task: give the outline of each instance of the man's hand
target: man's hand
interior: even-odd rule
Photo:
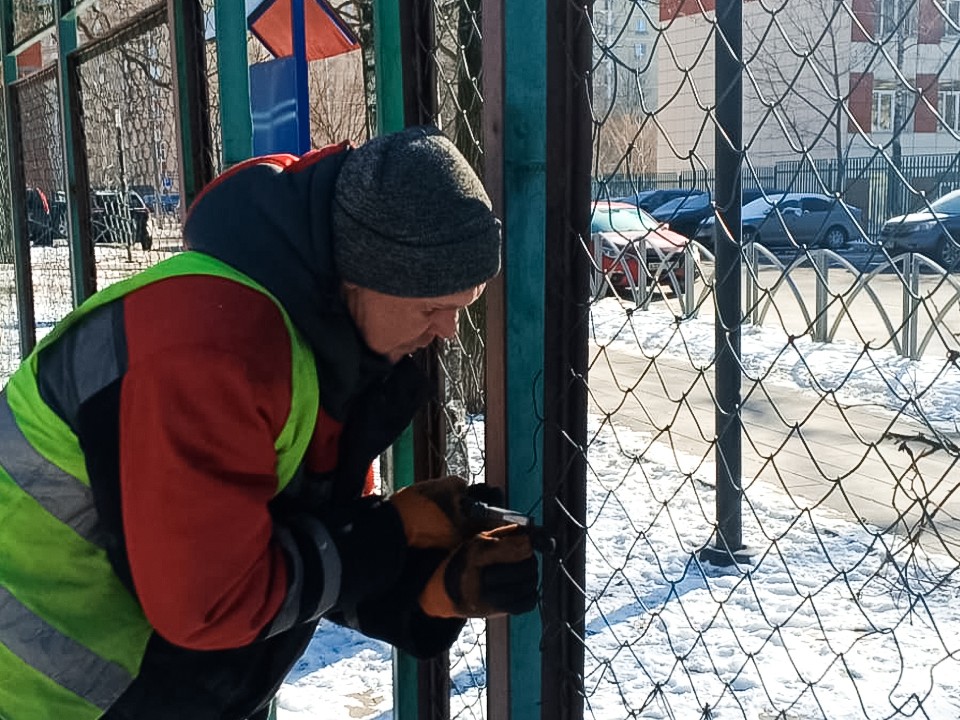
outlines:
[[[505,524],[485,518],[472,517],[467,513],[474,500],[494,502],[503,495],[497,488],[484,484],[470,485],[462,478],[455,475],[416,483],[397,491],[388,499],[400,515],[407,541],[411,547],[453,549],[475,534]]]
[[[538,570],[530,531],[515,524],[476,534],[461,545],[434,572],[420,596],[420,606],[428,616],[443,618],[480,618],[506,614],[519,614],[532,610],[536,605],[538,597]]]

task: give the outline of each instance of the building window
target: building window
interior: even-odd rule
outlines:
[[[875,87],[873,93],[873,100],[872,121],[871,126],[873,131],[891,131],[893,127],[893,122],[895,93],[894,89],[880,88]]]
[[[944,9],[944,13],[947,19],[944,25],[944,30],[945,34],[951,34],[955,35],[960,33],[960,0],[943,0]]]
[[[645,43],[635,43],[635,56],[637,60],[643,60],[646,56],[647,48]]]
[[[895,0],[876,0],[877,15],[875,29],[876,37],[881,38],[885,37],[892,31],[895,26],[898,2]]]
[[[642,16],[636,19],[636,32],[641,34],[647,32],[648,26],[646,17]],[[960,0],[956,1],[960,2]]]
[[[938,96],[938,110],[942,119],[941,130],[947,130],[960,131],[960,88],[946,88],[939,91]]]
[[[875,38],[883,40],[892,36],[909,37],[917,31],[917,8],[920,3],[910,0],[875,0],[876,13]],[[960,0],[942,0],[946,2],[960,2]]]

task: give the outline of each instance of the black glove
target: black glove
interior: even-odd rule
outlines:
[[[538,598],[538,566],[530,533],[525,527],[509,525],[492,530],[478,533],[461,544],[437,569],[428,581],[419,598],[422,609],[428,616],[440,618],[479,618],[528,612],[536,606]]]
[[[480,500],[492,504],[502,503],[503,491],[485,484],[468,485],[465,479],[455,476],[448,476],[415,483],[396,492],[388,499],[400,514],[408,545],[417,548],[432,548],[453,549],[467,539],[482,531],[492,529],[503,523],[494,523],[487,519],[469,516],[468,510],[473,500]]]
[[[420,659],[429,658],[449,649],[457,639],[465,624],[463,618],[438,618],[425,615],[419,603],[419,595],[435,570],[447,557],[447,551],[439,549],[423,549],[409,548],[398,580],[380,593],[370,596],[353,606],[341,606],[328,616],[333,622],[350,627],[368,636],[382,640]]]

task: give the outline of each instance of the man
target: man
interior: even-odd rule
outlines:
[[[397,437],[425,398],[424,383],[408,354],[456,331],[458,312],[477,299],[499,268],[500,228],[478,178],[446,137],[425,126],[378,138],[354,150],[345,144],[306,155],[259,158],[229,170],[199,196],[184,226],[186,252],[100,292],[58,325],[18,370],[0,396],[0,716],[6,720],[60,719],[259,718],[324,615],[425,658],[450,647],[466,618],[529,611],[536,603],[537,566],[529,538],[514,526],[493,529],[470,520],[469,502],[490,490],[450,477],[419,483],[390,497],[361,496],[372,460]]]

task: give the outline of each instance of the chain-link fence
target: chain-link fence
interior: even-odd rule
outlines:
[[[14,244],[13,218],[9,211],[0,212],[0,376],[5,377],[9,368],[13,368],[19,360],[19,313],[17,299],[17,288],[14,261]],[[0,168],[7,168],[9,161],[6,139],[6,118],[5,97],[0,93],[0,136],[4,141],[0,143]],[[11,208],[12,203],[11,190],[7,172],[0,172],[0,208]]]
[[[63,141],[60,116],[59,85],[55,66],[50,65],[37,73],[26,75],[10,87],[21,171],[16,175],[23,186],[12,188],[12,199],[23,208],[26,223],[23,229],[27,244],[31,247],[30,260],[36,334],[43,334],[72,309],[70,259],[58,228],[57,211],[65,192]]]
[[[902,0],[870,2],[711,3],[598,0],[593,9],[594,199],[589,253],[593,276],[591,313],[584,698],[588,717],[879,718],[908,717],[953,718],[960,713],[958,658],[958,420],[960,300],[956,275],[960,198],[947,194],[957,186],[957,103],[960,74],[955,3]]]
[[[401,19],[405,66],[405,119],[407,124],[430,123],[442,129],[471,163],[480,176],[484,175],[481,58],[482,43],[480,1],[430,1],[409,4],[409,13]],[[426,414],[428,418],[415,426],[415,432],[424,448],[418,469],[418,479],[450,473],[459,474],[472,482],[486,480],[502,486],[502,478],[486,477],[484,429],[486,304],[484,297],[461,314],[458,332],[454,340],[432,349],[425,361],[428,373],[440,391],[441,402],[432,405]],[[420,672],[434,676],[431,695],[420,698],[421,706],[434,717],[481,718],[486,716],[486,666],[484,622],[471,621],[446,657]]]
[[[589,315],[585,368],[550,354],[528,393],[552,449],[567,447],[558,478],[544,478],[544,517],[565,517],[557,555],[545,558],[544,642],[582,657],[582,673],[571,664],[555,685],[576,694],[545,698],[544,706],[600,718],[954,718],[960,715],[957,461],[960,456],[960,312],[957,150],[960,146],[960,4],[954,0],[793,0],[789,3],[599,0],[585,6],[558,2],[569,25],[592,33],[592,63],[555,40],[544,62],[547,93],[567,98],[549,107],[572,118],[588,112],[592,125],[592,199],[572,193],[549,201],[574,218],[564,232],[578,237],[578,262],[550,264],[557,237],[548,237],[547,307],[557,287],[577,297],[580,315],[550,326],[550,348],[575,347]],[[146,4],[105,11],[102,3],[84,6],[74,64],[82,107],[84,235],[93,244],[98,285],[154,262],[179,245],[179,220],[168,187],[180,187],[166,6]],[[425,0],[404,5],[405,121],[438,123],[491,184],[490,152],[504,141],[484,132],[500,100],[484,95],[502,81],[484,67],[483,14],[503,5],[475,0]],[[66,186],[57,70],[46,63],[9,87],[23,176],[4,191],[23,209],[39,332],[70,307],[69,242],[57,210]],[[489,412],[489,393],[503,393],[503,367],[489,379],[491,333],[483,300],[463,315],[457,339],[427,358],[427,369],[443,397],[418,422],[414,445],[418,476],[448,471],[501,484],[498,452],[484,437],[507,432]],[[369,3],[343,2],[337,8],[366,43],[361,57],[311,69],[311,130],[315,143],[364,138],[376,122]],[[488,674],[511,671],[487,665],[486,627],[471,623],[443,664],[430,667],[432,715],[486,718]],[[20,319],[13,284],[11,215],[0,221],[0,314],[4,345]],[[537,407],[538,384],[559,377],[583,397],[588,410],[556,419],[557,396]],[[215,165],[221,167],[215,42],[205,45]],[[53,21],[33,2],[14,4],[15,36],[23,40]],[[547,166],[575,177],[582,168],[552,147]],[[507,218],[541,210],[499,201]],[[576,149],[576,131],[551,140]],[[573,89],[591,85],[588,109]],[[130,193],[148,207],[142,224]],[[507,267],[518,278],[532,268]]]
[[[17,79],[9,84],[11,136],[15,149],[12,167],[4,157],[2,179],[13,178],[3,219],[2,261],[11,279],[19,272],[30,290],[5,293],[16,317],[12,324],[28,323],[27,332],[19,328],[28,347],[71,309],[77,298],[153,264],[180,249],[182,212],[180,140],[167,2],[110,0],[80,5],[71,19],[51,32],[53,4],[16,3],[12,17],[13,33],[28,48],[16,57]],[[10,355],[0,371],[4,379],[13,370],[20,356],[16,334],[4,334],[4,350]],[[14,261],[14,208],[23,218],[20,271]],[[68,184],[76,185],[76,194],[68,199]],[[67,168],[77,180],[68,183]],[[60,78],[69,77],[66,90]],[[206,137],[199,144],[210,147]]]
[[[83,160],[88,180],[89,220],[85,235],[95,247],[98,288],[122,278],[181,250],[178,148],[170,41],[165,5],[161,3],[132,18],[112,33],[82,46],[74,55],[82,109]]]

